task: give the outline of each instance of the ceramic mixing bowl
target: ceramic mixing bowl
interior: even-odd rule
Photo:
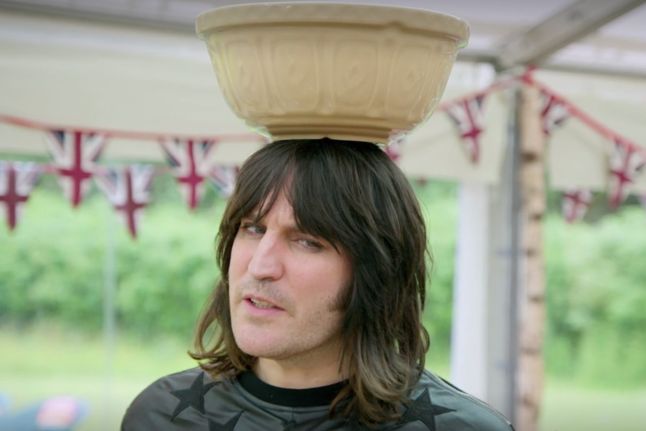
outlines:
[[[322,137],[386,143],[391,135],[407,132],[428,118],[440,100],[458,50],[465,45],[468,38],[468,26],[459,19],[430,11],[396,7],[353,4],[301,3],[263,3],[221,7],[200,15],[196,22],[197,33],[206,42],[221,90],[234,112],[254,128],[270,134],[273,140]]]

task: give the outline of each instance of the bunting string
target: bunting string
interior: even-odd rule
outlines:
[[[608,176],[607,187],[608,201],[610,208],[615,209],[625,200],[628,194],[628,188],[634,181],[643,168],[646,161],[646,149],[638,145],[603,125],[591,117],[564,97],[545,85],[525,76],[526,82],[537,87],[541,93],[542,100],[546,101],[543,109],[547,112],[543,124],[544,130],[549,137],[556,126],[562,125],[567,118],[574,117],[600,135],[608,144]],[[550,110],[554,114],[549,114]]]
[[[250,142],[267,143],[264,138],[255,134],[192,135],[81,127],[48,123],[0,113],[0,123],[43,131],[52,160],[50,164],[42,164],[0,161],[0,203],[9,229],[13,231],[18,223],[21,211],[38,179],[43,174],[55,174],[71,207],[78,207],[86,196],[94,178],[95,182],[122,217],[129,234],[136,239],[141,212],[150,202],[151,182],[155,176],[170,173],[175,177],[188,208],[194,210],[199,206],[208,183],[222,196],[228,197],[233,191],[239,167],[219,165],[213,156],[214,150],[221,142]],[[499,79],[486,88],[439,104],[437,111],[445,113],[455,127],[457,137],[465,152],[467,160],[474,165],[480,161],[486,148],[482,148],[482,138],[487,131],[484,117],[486,101],[490,94],[521,85],[531,85],[539,90],[541,101],[539,114],[544,134],[548,139],[573,117],[601,136],[608,144],[607,164],[608,168],[607,196],[611,208],[616,208],[626,199],[630,186],[644,169],[646,162],[646,150],[594,119],[562,95],[535,79],[531,68],[520,75]],[[105,166],[99,163],[103,151],[113,137],[156,142],[167,161],[168,167],[155,167],[137,164],[118,168]],[[562,196],[563,217],[569,222],[581,220],[591,203],[592,193],[585,189],[565,190]],[[391,159],[398,163],[406,151],[405,134],[395,135],[385,150]]]
[[[51,160],[49,164],[26,164],[19,162],[3,162],[0,166],[0,203],[4,208],[4,217],[11,232],[18,223],[22,208],[41,174],[55,174],[67,199],[75,209],[80,205],[90,189],[93,179],[122,217],[128,231],[134,239],[137,235],[137,228],[142,211],[150,201],[150,185],[153,177],[170,172],[175,176],[189,208],[193,210],[197,207],[203,194],[205,182],[210,181],[220,195],[227,196],[233,192],[238,167],[234,166],[219,166],[209,156],[216,142],[225,141],[265,142],[264,138],[254,134],[234,134],[205,137],[197,136],[184,137],[180,135],[171,136],[162,134],[54,125],[18,117],[0,114],[0,121],[11,125],[43,131]],[[169,167],[159,167],[136,165],[117,169],[99,164],[99,159],[109,140],[116,137],[154,140],[160,146],[168,161]]]
[[[549,95],[568,112],[570,117],[575,117],[584,124],[597,133],[611,142],[616,140],[620,140],[640,149],[641,152],[646,152],[646,150],[622,136],[618,133],[607,127],[586,113],[570,101],[565,97],[544,84],[534,79],[532,79],[529,84],[536,87],[542,92]]]
[[[159,142],[165,140],[177,138],[182,139],[205,140],[212,139],[229,142],[253,142],[266,143],[266,139],[258,134],[247,133],[239,134],[197,135],[191,135],[176,133],[163,133],[104,128],[91,128],[79,126],[63,125],[44,122],[17,116],[9,115],[0,113],[0,123],[3,123],[19,127],[35,130],[39,130],[47,132],[54,130],[74,130],[82,133],[103,135],[107,138],[117,138]]]
[[[541,103],[541,109],[540,114],[544,135],[549,137],[555,129],[562,125],[569,118],[570,114],[568,108],[553,94],[542,90],[540,91]]]

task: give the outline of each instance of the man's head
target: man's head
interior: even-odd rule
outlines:
[[[347,291],[351,275],[351,264],[343,249],[321,237],[305,231],[296,223],[291,205],[283,191],[267,209],[261,206],[242,220],[233,243],[228,271],[228,291],[232,330],[237,347],[248,355],[258,358],[254,370],[258,376],[275,385],[286,387],[311,387],[334,383],[339,380],[339,362],[342,344],[341,325],[343,314],[341,304]],[[281,373],[270,372],[280,366]],[[285,365],[292,372],[286,373]]]
[[[345,370],[349,383],[342,396],[351,396],[347,408],[365,422],[374,422],[391,416],[422,369],[429,336],[420,323],[425,294],[426,234],[418,203],[404,175],[379,147],[373,144],[322,139],[283,141],[269,144],[250,157],[240,170],[236,189],[227,206],[218,234],[217,257],[222,276],[198,329],[196,358],[207,360],[203,367],[214,374],[234,374],[253,367],[258,357],[275,357],[307,351],[337,353],[339,369]],[[218,336],[210,349],[204,346],[206,331],[215,323]]]

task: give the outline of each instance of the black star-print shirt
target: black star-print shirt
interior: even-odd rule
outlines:
[[[303,431],[352,430],[362,429],[356,422],[339,417],[329,418],[328,406],[341,388],[342,384],[302,390],[279,388],[264,383],[251,372],[244,373],[235,380],[215,381],[200,369],[195,368],[161,378],[143,391],[128,408],[122,423],[122,431]],[[411,395],[411,402],[404,409],[401,419],[396,423],[389,423],[373,429],[388,431],[514,431],[505,417],[484,403],[452,386],[426,370]]]

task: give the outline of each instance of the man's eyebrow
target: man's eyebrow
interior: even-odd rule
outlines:
[[[243,216],[242,216],[240,220],[258,222],[262,219],[258,210],[253,210],[253,211]]]
[[[281,227],[287,232],[292,233],[304,234],[309,235],[314,237],[318,237],[320,236],[310,232],[306,231],[299,227],[297,223],[294,222]],[[241,222],[247,222],[258,223],[262,222],[264,217],[261,217],[258,211],[254,211],[245,216],[241,217]]]
[[[305,231],[298,226],[298,225],[294,223],[285,226],[285,230],[291,233],[303,234],[311,236],[318,236],[310,232]]]

